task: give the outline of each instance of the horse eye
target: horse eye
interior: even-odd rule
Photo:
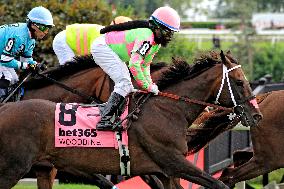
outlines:
[[[237,86],[243,86],[243,81],[241,80],[237,80],[236,82]]]

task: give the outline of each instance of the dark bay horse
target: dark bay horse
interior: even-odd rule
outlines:
[[[283,156],[284,152],[284,118],[283,120],[284,110],[283,106],[284,98],[284,90],[280,91],[275,91],[263,94],[258,97],[258,101],[260,109],[263,114],[263,119],[260,121],[259,126],[250,128],[252,144],[253,152],[243,152],[248,157],[249,161],[237,167],[233,168],[226,168],[221,175],[220,180],[224,181],[228,186],[233,186],[237,183],[241,181],[248,180],[280,168],[284,168],[284,160]],[[239,156],[241,152],[238,152]]]
[[[83,57],[76,57],[74,61],[69,62],[63,66],[57,67],[53,67],[46,71],[44,74],[66,85],[94,98],[98,101],[105,102],[108,98],[113,88],[113,84],[109,77],[98,67],[90,56],[85,56]],[[38,98],[50,100],[56,102],[67,102],[90,103],[90,101],[86,98],[75,94],[62,88],[51,82],[41,77],[37,77],[30,80],[24,84],[25,88],[25,93],[23,100]],[[39,162],[32,167],[37,177],[38,189],[51,189],[55,177],[57,172],[53,165],[45,161]],[[72,172],[72,174],[76,174],[78,178],[80,175],[85,180],[102,188],[110,188],[114,185],[101,175],[87,175],[83,173],[76,172]],[[152,74],[153,80],[157,80],[155,75],[166,67],[165,63],[161,62],[156,64],[151,64],[151,73],[156,72],[156,74]]]
[[[221,58],[217,59],[208,56],[191,66],[182,61],[178,61],[161,75],[161,79],[157,83],[161,90],[178,95],[182,101],[174,100],[168,97],[158,96],[149,99],[141,109],[140,119],[132,124],[128,131],[129,137],[129,147],[131,159],[131,171],[133,175],[160,173],[165,188],[170,188],[170,182],[167,176],[176,176],[191,181],[209,188],[228,188],[221,182],[216,180],[187,161],[185,157],[187,153],[186,136],[186,127],[194,121],[204,108],[205,104],[185,103],[187,97],[202,101],[212,102],[218,96],[220,105],[229,107],[236,106],[242,109],[240,116],[245,123],[251,125],[256,125],[261,118],[260,112],[251,101],[252,93],[248,82],[239,66],[233,63],[221,53]],[[1,175],[0,182],[1,189],[9,189],[27,172],[34,163],[41,161],[46,161],[54,164],[56,168],[64,170],[72,169],[87,173],[120,174],[118,151],[112,149],[92,148],[54,148],[54,117],[55,103],[43,100],[36,99],[6,104],[0,108],[0,141],[1,145],[0,170]]]

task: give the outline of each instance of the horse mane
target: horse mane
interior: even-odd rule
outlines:
[[[161,90],[172,84],[174,84],[180,81],[180,80],[191,79],[199,75],[208,69],[212,67],[217,64],[220,64],[221,62],[220,58],[216,58],[215,55],[218,53],[212,52],[208,53],[203,53],[196,58],[194,60],[192,65],[189,64],[185,61],[179,58],[172,58],[172,64],[168,69],[163,72],[160,78],[157,83],[157,84]]]
[[[93,59],[91,55],[88,55],[84,56],[75,56],[73,60],[66,62],[66,64],[53,67],[51,67],[47,70],[42,73],[43,74],[47,76],[56,80],[59,80],[63,78],[79,72],[80,71],[85,70],[91,68],[97,68],[98,66]],[[44,78],[40,77],[34,77],[24,83],[24,87],[27,89],[35,89],[44,87],[48,85],[53,84],[52,83]]]

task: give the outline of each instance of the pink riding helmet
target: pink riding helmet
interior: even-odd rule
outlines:
[[[175,10],[170,7],[161,7],[157,9],[156,9],[151,16],[150,19],[154,19],[154,20],[168,28],[173,31],[179,31],[180,27],[180,18],[178,14]]]

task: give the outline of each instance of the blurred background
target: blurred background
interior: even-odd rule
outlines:
[[[115,16],[120,15],[128,16],[134,19],[147,19],[155,9],[161,6],[167,5],[171,6],[177,10],[182,18],[182,29],[171,44],[166,48],[161,49],[154,61],[157,62],[161,61],[170,62],[172,56],[179,56],[190,62],[194,55],[200,51],[214,49],[231,50],[235,56],[243,66],[249,79],[254,80],[266,74],[272,74],[272,81],[282,81],[284,77],[284,65],[282,61],[284,58],[284,29],[284,0],[185,0],[111,0],[93,0],[89,1],[81,0],[45,0],[41,1],[29,0],[0,0],[0,24],[19,22],[24,22],[28,11],[35,6],[41,5],[51,10],[54,17],[56,27],[53,28],[48,39],[37,44],[35,51],[35,56],[38,59],[45,59],[51,65],[58,64],[51,47],[53,38],[58,32],[64,29],[66,25],[74,23],[92,23],[108,25]]]
[[[29,11],[36,6],[43,6],[49,9],[53,15],[55,26],[51,31],[47,40],[37,43],[34,53],[35,60],[39,62],[43,60],[47,61],[50,66],[58,65],[58,61],[52,49],[52,40],[56,34],[65,29],[66,25],[77,23],[92,23],[104,25],[109,25],[114,18],[119,15],[129,16],[133,19],[148,19],[154,10],[161,6],[168,5],[177,10],[182,19],[181,30],[174,38],[167,48],[162,48],[155,58],[153,62],[165,62],[170,63],[172,57],[181,57],[190,63],[195,56],[201,52],[209,50],[224,51],[231,50],[235,58],[237,58],[245,71],[248,79],[252,82],[264,76],[271,82],[284,82],[284,0],[43,0],[39,1],[33,0],[0,0],[0,25],[19,22],[24,22]],[[284,181],[284,177],[282,177],[284,170],[282,169],[280,174],[276,172],[271,175],[271,180]],[[24,186],[18,186],[17,189],[22,189]]]

